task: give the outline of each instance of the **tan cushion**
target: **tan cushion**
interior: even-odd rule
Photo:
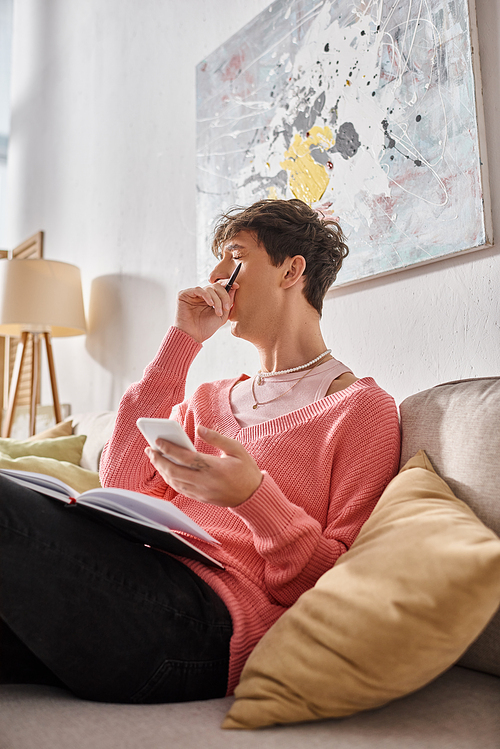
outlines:
[[[28,456],[12,458],[0,453],[0,469],[7,469],[36,472],[56,477],[80,493],[100,486],[99,478],[97,472],[92,472],[72,463],[38,456]]]
[[[66,421],[60,422],[54,426],[47,429],[29,438],[28,437],[28,441],[37,441],[45,439],[67,436],[72,435],[72,423],[70,419]]]
[[[487,623],[500,603],[500,539],[477,518],[470,508],[455,497],[445,482],[437,475],[423,452],[418,453],[389,485],[349,551],[279,619],[258,644],[244,668],[235,701],[224,722],[224,728],[252,728],[274,724],[344,716],[381,705],[421,688],[453,664]]]
[[[480,519],[500,536],[500,377],[485,377],[446,383],[410,396],[400,406],[402,429],[402,443],[401,466],[420,448],[425,451],[439,475],[446,481],[456,496],[469,505]],[[500,610],[461,659],[459,664],[500,676]]]
[[[45,439],[41,439],[36,441],[28,440],[0,439],[0,453],[13,458],[17,458],[30,455],[66,461],[79,466],[83,449],[86,439],[85,435],[73,435],[66,437],[60,437]]]

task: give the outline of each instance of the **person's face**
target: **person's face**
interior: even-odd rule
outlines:
[[[261,331],[262,327],[271,323],[272,312],[275,307],[281,278],[283,274],[282,270],[272,265],[268,254],[263,246],[258,244],[253,234],[247,231],[241,231],[224,245],[222,257],[210,275],[210,282],[214,283],[220,279],[228,279],[239,262],[243,263],[237,278],[238,286],[229,318],[233,334],[251,340]]]

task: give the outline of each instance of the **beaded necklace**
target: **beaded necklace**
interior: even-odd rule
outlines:
[[[277,372],[263,373],[258,373],[252,380],[251,391],[254,402],[253,409],[257,409],[259,407],[275,401],[287,394],[295,387],[309,374],[311,370],[315,368],[324,357],[331,353],[330,348],[318,357],[304,365],[294,368]],[[291,387],[276,397],[266,401],[258,401],[255,392],[255,384],[256,378],[258,384],[263,384],[257,378],[263,375],[268,376],[289,374],[303,369],[307,367],[311,367],[311,369],[307,370]]]
[[[259,371],[256,376],[257,378],[257,384],[261,385],[264,378],[281,375],[287,374],[306,369],[322,359],[327,355],[331,353],[332,349],[327,349],[326,351],[312,360],[305,364],[300,366],[279,371],[265,372]]]

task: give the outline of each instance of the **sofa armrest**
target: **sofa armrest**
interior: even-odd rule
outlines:
[[[93,471],[98,471],[101,454],[105,444],[111,436],[116,418],[116,412],[112,411],[96,412],[81,413],[72,415],[68,418],[72,423],[74,435],[84,434],[88,436],[84,446],[80,465],[84,468]]]

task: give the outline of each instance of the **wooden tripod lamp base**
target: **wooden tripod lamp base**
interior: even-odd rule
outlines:
[[[36,414],[38,403],[41,339],[45,340],[56,423],[62,421],[56,378],[50,332],[34,332],[24,331],[21,336],[21,340],[18,346],[9,395],[9,399],[5,421],[2,425],[1,437],[10,437],[19,391],[23,364],[31,336],[33,343],[33,350],[31,374],[30,407],[29,435],[34,436],[36,427]]]

